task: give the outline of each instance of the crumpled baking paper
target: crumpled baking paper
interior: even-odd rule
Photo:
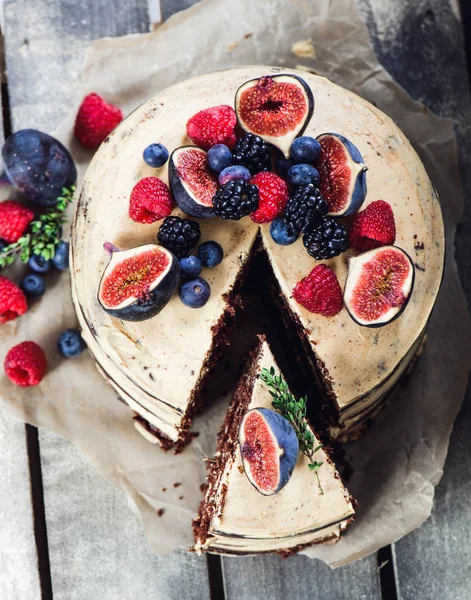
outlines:
[[[356,521],[337,545],[311,547],[302,552],[336,566],[358,559],[404,536],[422,523],[432,511],[434,489],[442,474],[451,429],[465,393],[470,362],[470,325],[453,258],[454,230],[463,208],[452,122],[436,117],[406,94],[378,64],[370,44],[367,29],[358,15],[354,0],[333,0],[326,2],[271,0],[257,3],[250,0],[207,0],[175,16],[151,34],[100,40],[91,46],[77,97],[77,107],[84,94],[94,90],[128,112],[162,89],[178,81],[205,72],[245,64],[303,66],[326,76],[374,103],[396,121],[418,150],[441,198],[447,236],[447,261],[442,289],[431,320],[426,348],[415,370],[396,391],[390,405],[367,434],[358,441],[344,446],[354,471],[348,487],[359,502]],[[153,551],[163,553],[192,544],[191,522],[202,496],[199,485],[204,481],[205,469],[202,458],[214,452],[216,433],[222,421],[228,400],[213,403],[195,423],[194,428],[200,435],[179,457],[149,445],[134,429],[129,408],[116,400],[115,394],[100,377],[87,353],[74,360],[61,360],[56,349],[57,336],[65,328],[76,324],[67,275],[48,278],[54,288],[22,318],[1,327],[0,338],[1,356],[16,342],[33,338],[45,348],[52,368],[39,388],[17,389],[2,375],[0,381],[0,398],[5,410],[30,423],[49,428],[71,440],[82,451],[103,476],[125,492],[142,521]],[[78,147],[71,136],[76,106],[58,134],[73,151],[82,176],[91,155]]]

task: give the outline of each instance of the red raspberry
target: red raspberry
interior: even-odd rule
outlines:
[[[17,242],[18,240],[23,234],[27,227],[34,217],[34,213],[24,205],[19,202],[10,200],[0,202],[0,238],[9,243]]]
[[[234,146],[236,139],[235,135],[236,115],[232,107],[225,105],[221,105],[202,110],[189,119],[186,126],[188,136],[192,142],[203,149],[207,150],[214,145],[219,143],[226,144],[230,149]]]
[[[173,207],[173,200],[169,189],[165,183],[160,179],[156,177],[148,177],[139,181],[134,187],[130,195],[129,214],[130,218],[136,222],[149,224],[162,219],[170,215]]]
[[[17,287],[14,283],[5,277],[0,276],[0,325],[14,319],[24,314],[27,310],[27,300],[22,290]]]
[[[320,314],[327,317],[335,316],[341,311],[343,304],[343,295],[337,278],[334,272],[330,268],[323,264],[315,267],[309,274],[296,284],[293,290],[293,298],[310,312]]]
[[[389,245],[394,244],[396,237],[396,229],[394,215],[390,204],[382,200],[377,200],[368,205],[364,210],[357,214],[353,222],[350,234],[350,245],[361,251],[365,251],[385,245]]]
[[[41,347],[33,341],[25,341],[11,348],[7,354],[4,363],[4,368],[7,375],[12,382],[17,385],[23,387],[34,386],[39,384],[46,373],[48,365],[46,357]]]
[[[121,110],[113,105],[105,102],[97,93],[91,93],[85,97],[79,109],[76,117],[74,130],[75,136],[84,147],[90,149],[97,149],[99,146],[111,132],[123,119],[123,114]]]
[[[267,171],[262,171],[252,177],[250,183],[255,184],[259,190],[259,205],[257,210],[253,212],[250,216],[253,221],[260,224],[270,222],[282,215],[288,201],[289,195],[288,188],[284,180],[274,173]]]

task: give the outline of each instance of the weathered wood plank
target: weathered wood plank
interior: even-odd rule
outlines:
[[[462,29],[457,17],[456,6],[440,0],[420,0],[414,3],[403,0],[387,3],[381,0],[360,0],[368,22],[376,52],[381,62],[412,96],[420,100],[434,112],[455,119],[465,197],[465,208],[463,222],[459,227],[456,242],[456,260],[469,303],[471,307],[471,255],[469,251],[471,240],[471,173],[469,169],[471,154],[471,106]],[[471,519],[468,508],[471,489],[471,461],[468,450],[471,421],[471,389],[469,385],[462,411],[456,422],[451,441],[443,479],[437,489],[434,512],[429,520],[420,528],[398,542],[394,548],[398,593],[401,600],[452,598],[456,600],[471,598],[471,545],[465,533],[471,528]]]
[[[274,556],[252,558],[222,558],[226,594],[227,600],[261,600],[267,598],[296,598],[300,600],[324,600],[328,599],[343,600],[375,600],[381,598],[380,586],[375,557],[369,557],[351,565],[334,570],[332,570],[323,563],[301,556],[284,559]]]
[[[161,558],[152,554],[144,538],[142,528],[127,506],[123,495],[104,481],[67,441],[48,431],[40,430],[41,455],[53,592],[56,600],[103,600],[146,596],[154,599],[191,598],[202,600],[210,597],[206,559],[180,552]],[[66,115],[73,96],[73,91],[89,40],[107,35],[114,36],[148,29],[147,0],[96,2],[92,0],[81,2],[37,0],[19,0],[5,6],[6,53],[14,129],[29,126],[52,131]]]

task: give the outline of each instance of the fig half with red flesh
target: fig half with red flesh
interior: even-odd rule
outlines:
[[[112,316],[122,320],[133,321],[142,321],[152,318],[160,312],[168,302],[178,286],[180,277],[180,268],[178,260],[171,252],[161,246],[150,244],[140,246],[124,251],[119,251],[114,245],[106,243],[104,247],[111,255],[111,259],[104,272],[98,289],[98,300],[103,309]]]
[[[248,411],[244,416],[239,429],[239,440],[242,460],[245,472],[249,480],[262,495],[272,495],[279,492],[288,482],[297,463],[299,448],[297,436],[291,424],[280,414],[272,410],[264,408],[255,408]]]
[[[245,131],[259,136],[267,142],[276,147],[288,158],[291,144],[294,139],[303,133],[312,116],[314,109],[314,97],[308,84],[300,77],[290,74],[265,76],[248,81],[237,89],[235,100],[235,109],[239,123]]]
[[[328,215],[339,217],[348,216],[358,211],[365,199],[367,191],[366,182],[366,174],[367,168],[364,163],[362,155],[356,146],[342,135],[334,133],[320,134],[316,139],[321,145],[321,151],[316,166],[320,175],[319,188],[322,196],[326,201],[329,208]]]
[[[195,146],[183,146],[174,150],[169,160],[169,182],[176,204],[184,213],[197,218],[209,218],[215,216],[212,199],[218,187],[217,176],[209,168],[206,151]]]
[[[413,262],[407,253],[397,246],[384,246],[364,253],[356,257],[350,257],[348,274],[344,292],[344,303],[351,317],[360,325],[370,327],[381,327],[396,319],[404,310],[410,298],[413,289],[415,274]]]

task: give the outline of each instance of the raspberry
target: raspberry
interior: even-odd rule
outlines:
[[[188,137],[198,146],[206,150],[216,144],[224,144],[231,148],[234,146],[236,139],[234,130],[236,123],[236,115],[233,109],[227,105],[221,105],[202,110],[189,119],[186,126]]]
[[[2,324],[24,314],[27,309],[27,301],[23,292],[11,281],[5,277],[0,276],[0,324]]]
[[[288,188],[284,180],[274,173],[267,171],[261,171],[251,178],[251,183],[257,186],[259,190],[259,205],[257,210],[250,215],[253,221],[260,224],[270,222],[282,215],[288,201],[289,195]]]
[[[23,387],[34,386],[39,384],[46,373],[48,365],[46,357],[41,347],[33,341],[25,341],[11,348],[7,354],[4,363],[4,368],[7,375],[12,382],[17,385]]]
[[[310,312],[320,314],[327,317],[334,316],[339,313],[343,305],[343,300],[342,291],[335,273],[325,265],[322,264],[315,267],[309,274],[296,284],[293,290],[293,296],[295,300]]]
[[[76,117],[74,130],[75,136],[84,147],[90,149],[97,149],[99,146],[111,132],[123,119],[123,113],[119,108],[107,103],[97,93],[91,93],[85,97],[79,109]]]
[[[353,222],[350,234],[350,245],[361,251],[365,251],[385,245],[390,245],[394,244],[396,237],[396,229],[394,215],[390,204],[382,200],[377,200],[368,205],[364,210],[357,214]]]
[[[139,181],[134,187],[130,195],[129,214],[130,218],[136,222],[149,224],[162,219],[170,215],[173,207],[173,200],[169,189],[165,183],[160,179],[156,177],[148,177]]]
[[[0,238],[9,243],[17,242],[18,240],[23,234],[27,227],[34,217],[34,213],[24,205],[16,201],[8,200],[0,202]]]

